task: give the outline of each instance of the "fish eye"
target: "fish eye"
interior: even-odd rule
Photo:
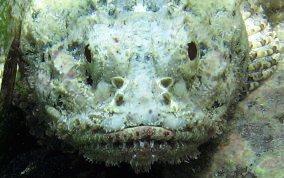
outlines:
[[[90,64],[92,60],[92,58],[91,50],[89,48],[89,44],[85,46],[84,53],[86,59]]]
[[[188,56],[191,61],[195,60],[198,54],[197,46],[196,46],[195,42],[191,42],[187,44],[187,50]]]

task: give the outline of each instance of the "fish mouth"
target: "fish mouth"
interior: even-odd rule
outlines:
[[[102,136],[100,140],[96,142],[96,148],[94,149],[96,160],[111,160],[115,159],[117,163],[118,162],[125,162],[136,161],[140,163],[144,161],[148,162],[157,161],[168,161],[170,157],[176,160],[180,160],[188,151],[192,151],[196,149],[196,145],[191,141],[194,141],[185,137],[190,135],[189,132],[175,131],[160,127],[152,126],[137,126],[135,127],[128,128],[115,132],[102,134]]]
[[[200,142],[203,136],[201,135],[196,136],[192,131],[188,130],[189,131],[181,130],[172,130],[165,128],[157,126],[136,126],[134,127],[126,128],[122,130],[108,133],[99,133],[101,134],[96,133],[95,135],[96,141],[95,141],[98,147],[106,149],[118,150],[147,151],[153,151],[157,150],[164,149],[170,150],[177,149],[188,146],[191,144],[201,143]],[[207,137],[205,133],[204,138]]]
[[[100,134],[101,136],[99,140],[97,141],[100,143],[125,143],[132,142],[143,141],[146,143],[147,141],[164,142],[194,142],[198,141],[207,134],[203,132],[198,135],[198,137],[196,137],[196,135],[193,130],[187,129],[189,130],[171,130],[163,127],[155,126],[136,126],[134,127],[126,128],[122,130],[108,133]]]
[[[196,135],[193,130],[172,130],[157,126],[135,126],[108,133],[103,132],[99,133],[97,132],[90,137],[80,137],[81,141],[80,149],[87,160],[99,162],[103,162],[107,165],[113,166],[122,163],[129,163],[136,172],[144,171],[148,171],[153,163],[157,162],[164,163],[177,164],[190,159],[195,159],[199,156],[198,146],[208,140],[208,136],[205,131]]]
[[[120,150],[122,154],[123,152],[132,154],[134,159],[135,158],[139,159],[139,157],[144,158],[151,157],[155,157],[157,153],[163,151],[163,152],[172,150],[183,147],[185,142],[174,140],[176,134],[174,131],[166,129],[161,127],[145,126],[138,126],[136,127],[128,128],[123,130],[112,133],[105,134],[105,141],[102,146],[114,150]]]
[[[107,140],[109,142],[114,142],[112,143],[119,142],[127,142],[144,140],[147,141],[147,140],[166,141],[173,140],[173,139],[175,136],[175,132],[171,130],[160,127],[150,126],[137,126],[135,127],[127,128],[120,131],[105,134],[105,140]]]

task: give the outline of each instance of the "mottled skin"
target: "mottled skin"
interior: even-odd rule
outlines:
[[[19,66],[27,72],[22,73],[28,84],[26,89],[33,95],[30,99],[38,104],[33,110],[32,118],[36,118],[40,124],[31,126],[32,132],[36,135],[55,136],[79,150],[89,161],[104,161],[108,165],[114,165],[124,162],[130,163],[136,171],[149,170],[154,162],[178,163],[198,156],[198,146],[221,133],[230,117],[230,110],[242,94],[248,83],[247,75],[249,46],[248,38],[239,8],[239,2],[231,1],[165,1],[125,2],[116,0],[112,2],[98,1],[74,2],[66,0],[64,6],[59,2],[32,1],[23,18],[21,40],[21,49],[24,54]],[[37,131],[36,127],[43,127],[43,131]],[[191,44],[197,48],[197,56],[194,48]]]
[[[180,1],[162,1],[132,4],[116,1],[112,3],[98,2],[97,4],[86,2],[77,7],[80,13],[75,13],[73,9],[58,8],[54,5],[44,9],[37,9],[37,4],[32,3],[30,9],[25,16],[21,42],[23,51],[28,51],[24,57],[24,67],[28,69],[25,74],[33,94],[40,106],[37,110],[47,112],[45,120],[51,133],[78,149],[89,160],[103,161],[107,164],[117,164],[121,162],[128,162],[136,169],[148,170],[153,162],[163,162],[176,163],[189,158],[195,158],[198,154],[197,147],[204,142],[222,132],[222,128],[226,122],[226,114],[231,105],[236,101],[245,80],[244,70],[246,66],[244,59],[248,53],[247,42],[241,17],[238,13],[238,4],[234,2],[225,3],[208,1],[201,3],[197,1],[184,2]],[[189,47],[189,43],[194,43],[198,51],[197,56],[187,54],[196,49]],[[202,9],[210,6],[214,6],[205,13]]]

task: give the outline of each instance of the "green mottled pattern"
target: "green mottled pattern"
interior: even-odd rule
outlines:
[[[240,1],[230,0],[205,1],[191,0],[160,0],[154,1],[146,0],[114,1],[94,0],[84,1],[62,0],[34,0],[29,7],[25,1],[18,1],[1,1],[1,23],[2,52],[8,47],[13,35],[7,35],[10,26],[8,2],[14,3],[12,7],[13,20],[22,22],[21,48],[24,54],[19,67],[25,79],[19,82],[15,92],[25,99],[18,105],[29,114],[27,121],[31,133],[39,138],[56,137],[64,143],[70,144],[88,160],[104,162],[108,165],[117,165],[123,162],[129,162],[136,172],[149,170],[154,161],[175,164],[198,156],[198,147],[205,142],[219,135],[227,127],[236,105],[246,83],[248,44],[247,36],[238,7]],[[198,52],[197,56],[193,61],[188,54],[188,42],[195,42]],[[247,152],[242,156],[249,157],[252,152]],[[237,139],[240,137],[232,135],[229,139]],[[29,93],[29,96],[23,97],[23,93]],[[253,112],[259,114],[263,112]]]
[[[0,0],[0,34],[0,52],[7,51],[7,46],[8,48],[11,38],[11,36],[9,28],[9,24],[11,20],[9,4],[9,1],[5,0]]]
[[[149,169],[154,162],[178,163],[188,158],[195,158],[198,154],[198,146],[221,133],[226,124],[226,117],[231,107],[238,99],[246,78],[245,72],[247,63],[244,59],[248,53],[248,43],[238,6],[238,1],[200,1],[196,0],[180,1],[131,1],[132,3],[118,0],[110,2],[102,1],[45,1],[32,1],[31,8],[27,10],[23,20],[21,48],[25,54],[23,58],[25,65],[19,67],[28,70],[25,74],[37,106],[35,115],[45,129],[34,129],[32,124],[32,132],[47,131],[43,134],[53,135],[72,145],[90,161],[102,161],[109,165],[114,165],[124,162],[130,163],[136,171]],[[190,42],[195,43],[198,49],[195,59],[189,58],[188,51],[195,51],[187,46]]]
[[[4,0],[0,0],[0,85],[1,87],[2,79],[4,64],[4,55],[7,51],[9,44],[11,40],[11,36],[12,36],[9,30],[9,22],[11,21],[10,12],[9,14],[10,10],[8,3],[10,1]]]

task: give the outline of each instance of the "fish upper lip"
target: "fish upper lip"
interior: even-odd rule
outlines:
[[[174,136],[175,136],[175,132],[171,130],[163,128],[164,127],[150,126],[135,126],[137,127],[132,127],[124,129],[120,131],[109,133],[105,134],[105,141],[112,142],[128,142],[142,140],[157,140],[166,141],[173,140]]]

